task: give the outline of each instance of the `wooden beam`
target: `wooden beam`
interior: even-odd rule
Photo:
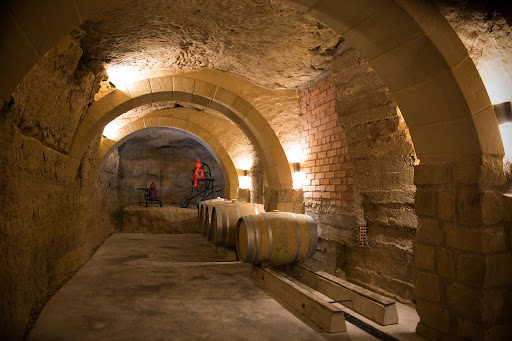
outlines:
[[[291,280],[268,268],[253,265],[251,271],[251,276],[266,288],[274,293],[295,309],[326,331],[333,333],[346,331],[345,317],[342,310],[335,306],[326,302],[326,300],[305,289]]]
[[[377,294],[373,292],[322,271],[318,271],[304,264],[296,263],[288,266],[287,272],[297,280],[331,298],[333,303],[339,302],[343,305],[357,312],[381,325],[388,325],[398,323],[398,316],[396,302],[393,300]]]

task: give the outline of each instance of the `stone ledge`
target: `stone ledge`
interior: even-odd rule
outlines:
[[[159,233],[179,234],[184,233],[199,233],[197,223],[197,209],[186,209],[178,207],[169,206],[159,207],[129,206],[123,209],[123,219],[121,232]]]

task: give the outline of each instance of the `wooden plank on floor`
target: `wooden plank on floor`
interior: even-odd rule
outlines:
[[[223,247],[217,246],[211,242],[210,241],[210,246],[220,255],[224,258],[225,261],[230,261],[234,262],[238,261],[237,255],[235,250],[229,249]]]
[[[377,294],[341,279],[321,271],[318,271],[304,264],[297,263],[289,266],[287,272],[308,286],[333,299],[333,302],[341,302],[345,306],[374,321],[381,325],[398,324],[398,316],[397,307],[395,301]]]
[[[274,293],[295,309],[325,330],[332,333],[347,331],[343,311],[322,299],[288,279],[280,275],[276,272],[268,268],[264,268],[259,266],[253,266],[251,270],[251,276],[266,288]]]

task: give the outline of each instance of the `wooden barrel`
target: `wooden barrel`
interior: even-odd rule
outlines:
[[[212,213],[211,224],[212,240],[215,245],[233,249],[236,247],[236,231],[238,219],[243,216],[258,214],[265,211],[262,204],[239,202],[234,202],[227,204],[214,203]]]
[[[240,218],[237,224],[238,232],[236,243],[236,249],[239,259],[243,262],[257,264],[267,261],[272,265],[282,265],[299,261],[312,256],[316,251],[318,243],[318,236],[317,225],[313,218],[307,215],[284,212],[271,212],[255,215],[246,216]]]
[[[206,236],[208,240],[212,240],[211,221],[213,207],[215,204],[222,205],[234,202],[237,202],[237,199],[235,199],[229,200],[225,199],[223,200],[212,201],[202,205],[204,206],[203,227],[203,235],[205,235]]]
[[[229,200],[223,198],[217,197],[219,198],[200,201],[198,204],[198,220],[199,230],[202,235],[205,235],[204,223],[205,219],[205,208],[215,202],[223,202]]]

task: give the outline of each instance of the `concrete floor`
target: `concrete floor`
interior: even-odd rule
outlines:
[[[250,265],[236,262],[225,262],[208,244],[204,237],[197,234],[167,235],[161,234],[139,234],[123,233],[110,236],[90,260],[64,285],[46,305],[27,340],[195,340],[199,339],[222,340],[378,340],[347,322],[348,333],[327,334],[270,293],[262,289],[249,275]],[[397,326],[379,327],[401,340],[421,340],[413,331],[418,319],[414,309],[400,305],[399,312],[401,323]]]

